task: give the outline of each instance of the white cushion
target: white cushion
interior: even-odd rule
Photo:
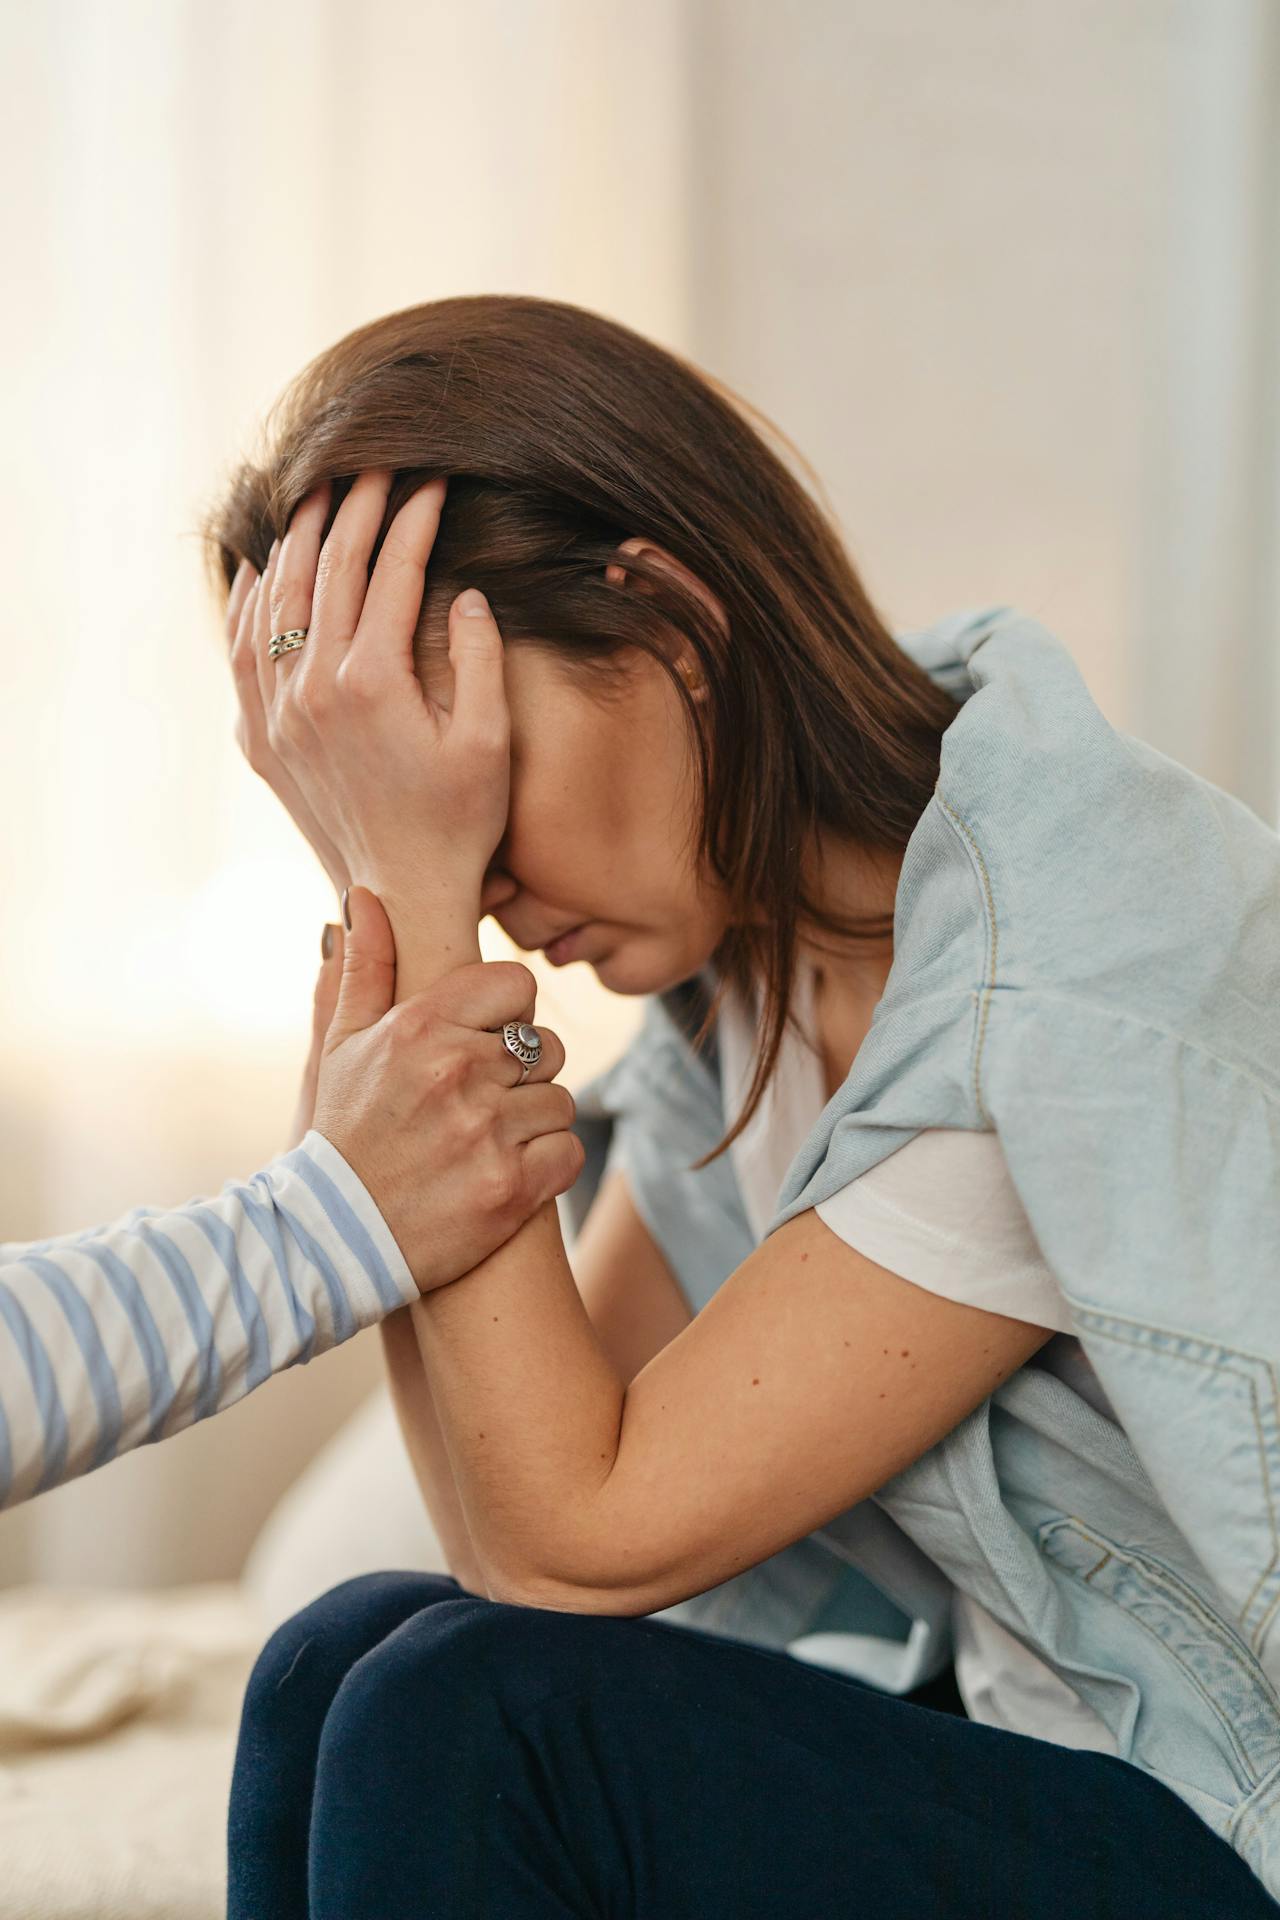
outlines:
[[[401,1435],[387,1385],[379,1387],[322,1449],[276,1505],[255,1540],[242,1571],[242,1585],[272,1629],[323,1592],[358,1574],[390,1568],[447,1571],[445,1558],[423,1502]]]

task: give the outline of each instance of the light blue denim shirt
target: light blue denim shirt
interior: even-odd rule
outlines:
[[[943,1439],[866,1501],[764,1563],[660,1616],[819,1657],[897,1692],[911,1689],[947,1662],[952,1588],[972,1596],[1072,1687],[1112,1730],[1120,1754],[1184,1798],[1280,1899],[1280,837],[1239,801],[1104,720],[1065,647],[1037,621],[1001,607],[960,613],[898,640],[960,703],[943,738],[939,780],[906,848],[896,899],[893,967],[854,1065],[792,1162],[770,1230],[836,1192],[927,1127],[995,1130],[1040,1246],[1064,1293],[1077,1334],[1121,1423],[1110,1421],[1033,1360]],[[640,1033],[622,1058],[578,1096],[587,1165],[567,1204],[571,1223],[581,1219],[607,1163],[625,1167],[639,1208],[695,1310],[754,1248],[728,1153],[698,1173],[689,1168],[726,1130],[714,1051],[690,1047],[708,981],[702,976],[650,1001]]]

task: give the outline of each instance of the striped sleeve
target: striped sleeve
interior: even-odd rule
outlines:
[[[325,1137],[312,1128],[300,1144],[245,1182],[228,1182],[216,1200],[194,1200],[174,1210],[140,1206],[116,1222],[55,1239],[0,1245],[0,1508],[10,1506],[224,1409],[284,1368],[307,1361],[419,1297],[413,1278],[382,1215],[349,1164]]]

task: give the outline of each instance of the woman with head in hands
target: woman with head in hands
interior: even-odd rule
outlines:
[[[343,1584],[285,1624],[263,1650],[245,1699],[228,1829],[231,1915],[798,1915],[855,1902],[877,1916],[1274,1913],[1280,1722],[1272,1424],[1280,1234],[1277,838],[1244,807],[1103,720],[1060,642],[1009,607],[960,612],[898,637],[880,619],[830,526],[748,417],[705,374],[618,324],[557,302],[491,296],[417,306],[357,330],[306,368],[210,525],[226,585],[246,557],[260,577],[240,609],[233,654],[248,738],[269,739],[296,814],[387,907],[405,994],[474,959],[483,912],[556,964],[582,958],[614,990],[648,996],[645,1022],[621,1061],[579,1096],[574,1270],[551,1204],[457,1282],[435,1289],[384,1329],[398,1412],[452,1576],[390,1572]]]

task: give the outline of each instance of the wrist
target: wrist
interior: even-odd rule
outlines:
[[[396,954],[396,1000],[401,1001],[432,986],[451,971],[479,959],[480,886],[460,886],[440,875],[415,880],[412,890],[391,884],[384,890],[375,886],[392,928]]]

